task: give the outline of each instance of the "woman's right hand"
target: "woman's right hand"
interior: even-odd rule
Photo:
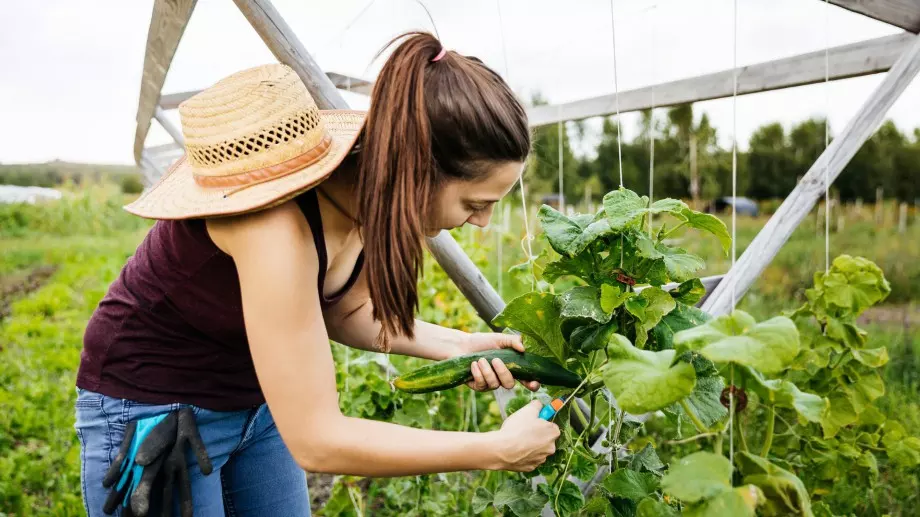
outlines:
[[[509,416],[504,422],[501,428],[497,433],[497,455],[501,463],[501,470],[524,472],[532,471],[544,463],[546,459],[556,451],[555,441],[561,435],[558,425],[539,418],[539,414],[543,406],[539,400],[534,400]]]

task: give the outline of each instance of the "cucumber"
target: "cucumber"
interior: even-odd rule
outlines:
[[[470,367],[472,362],[485,358],[491,363],[492,359],[499,358],[513,375],[516,380],[537,381],[546,385],[575,388],[583,381],[579,376],[546,358],[526,352],[522,353],[512,349],[497,349],[458,356],[423,366],[395,379],[394,384],[397,389],[411,393],[425,393],[450,389],[465,383],[473,379]]]

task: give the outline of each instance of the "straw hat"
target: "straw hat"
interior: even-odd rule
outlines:
[[[124,207],[129,212],[145,218],[160,219],[178,219],[237,214],[265,208],[282,203],[322,182],[352,150],[365,118],[365,112],[342,110],[320,110],[293,69],[281,64],[272,64],[252,68],[235,73],[180,104],[179,110],[185,142],[185,153],[159,181],[132,203]]]

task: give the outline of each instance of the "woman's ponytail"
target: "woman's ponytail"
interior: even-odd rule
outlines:
[[[413,336],[415,313],[418,307],[417,280],[423,264],[424,214],[428,213],[428,204],[435,175],[429,123],[424,91],[426,68],[442,48],[437,39],[425,33],[411,33],[412,37],[397,47],[388,59],[375,82],[361,146],[357,192],[359,201],[358,219],[361,223],[364,240],[369,290],[374,309],[374,318],[383,323],[377,346],[388,351],[390,338],[396,335]]]
[[[389,340],[398,335],[413,338],[415,313],[419,305],[417,283],[423,262],[423,244],[426,231],[433,230],[431,203],[440,187],[448,180],[471,180],[488,173],[493,164],[508,162],[524,162],[530,151],[530,132],[525,110],[503,79],[478,59],[444,50],[437,38],[425,32],[410,32],[391,40],[384,49],[397,40],[409,36],[389,56],[376,80],[360,144],[358,175],[358,215],[364,241],[368,284],[375,318],[383,324],[376,346],[389,352]]]

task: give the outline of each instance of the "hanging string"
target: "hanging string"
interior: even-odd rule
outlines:
[[[620,137],[621,131],[621,127],[619,101],[617,69],[616,48],[615,21],[613,0],[610,0],[611,31],[613,54],[614,84],[615,90],[615,101],[617,128],[618,166],[619,164],[619,186],[623,187],[622,150]]]
[[[563,131],[564,122],[560,119],[557,124],[558,128],[558,171],[559,193],[559,206],[560,212],[564,212],[565,207],[563,177]],[[559,114],[561,115],[561,104],[558,109]]]
[[[733,88],[732,109],[733,119],[732,142],[732,233],[731,256],[731,265],[734,269],[736,258],[736,215],[737,193],[737,72],[737,28],[738,24],[737,7],[737,0],[733,0]],[[730,464],[734,465],[733,457],[734,449],[733,439],[734,435],[734,366],[732,363],[731,370],[729,393],[729,458]],[[734,310],[736,302],[736,280],[732,280],[731,291],[732,309]]]
[[[650,58],[651,66],[652,98],[649,124],[650,154],[649,177],[649,203],[651,204],[654,200],[653,194],[654,190],[654,170],[655,148],[655,119],[654,112],[656,104],[655,62],[656,55],[655,50],[655,24],[651,23],[650,37],[651,59]],[[649,219],[649,237],[653,237],[653,215],[650,211],[648,215]]]
[[[828,0],[825,0],[824,20],[825,42],[825,50],[824,54],[825,62],[825,105],[824,138],[825,152],[829,144],[829,47]],[[830,209],[828,160],[824,160],[824,167],[825,199],[825,273],[829,272],[830,262],[830,251],[829,247],[830,237],[829,226],[830,228]]]

